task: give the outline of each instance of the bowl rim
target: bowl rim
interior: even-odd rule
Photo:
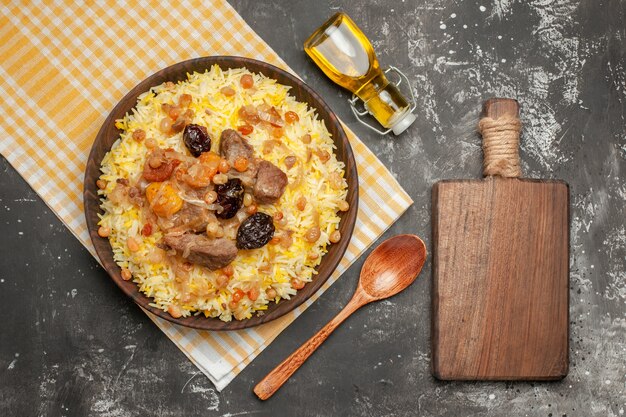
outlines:
[[[272,321],[294,310],[315,295],[336,269],[351,241],[358,211],[359,194],[358,173],[351,145],[340,121],[322,97],[297,76],[266,62],[246,57],[222,55],[195,58],[179,62],[164,68],[145,78],[129,91],[111,110],[97,133],[90,151],[85,169],[83,188],[83,202],[88,231],[101,264],[109,276],[124,293],[145,310],[172,323],[199,330],[235,330],[249,328]],[[188,73],[203,69],[188,69],[200,67],[207,70],[216,64],[228,68],[238,68],[245,67],[252,72],[262,74],[290,87],[290,95],[308,94],[311,98],[307,103],[326,124],[329,130],[334,129],[333,141],[336,146],[341,142],[346,179],[349,185],[347,199],[350,206],[348,211],[341,214],[340,229],[344,238],[337,244],[332,244],[329,251],[322,259],[322,263],[315,268],[319,271],[326,260],[328,266],[301,290],[288,300],[283,299],[277,304],[271,302],[267,313],[261,316],[255,315],[248,319],[225,322],[217,318],[205,317],[201,314],[178,318],[174,318],[168,313],[149,304],[154,300],[140,292],[136,283],[122,280],[120,267],[113,261],[113,254],[108,239],[99,237],[97,232],[100,209],[100,196],[98,196],[94,178],[99,177],[102,158],[119,137],[120,130],[114,127],[116,135],[104,149],[99,148],[111,134],[110,129],[115,126],[115,121],[136,106],[138,95],[167,80],[186,79]],[[329,254],[334,250],[334,255],[329,258]],[[96,161],[99,151],[101,157]]]

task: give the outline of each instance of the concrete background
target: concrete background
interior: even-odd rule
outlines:
[[[626,408],[626,236],[624,204],[626,200],[626,2],[615,0],[454,1],[450,0],[311,1],[295,0],[288,2],[232,0],[231,4],[270,46],[328,102],[335,111],[368,144],[416,202],[385,236],[416,232],[430,245],[430,190],[433,183],[444,178],[478,178],[481,174],[481,148],[475,128],[482,101],[493,96],[509,96],[520,100],[524,125],[521,153],[525,177],[563,179],[571,185],[571,240],[570,373],[563,381],[550,383],[442,383],[430,376],[430,262],[412,288],[390,300],[366,307],[342,326],[269,402],[259,402],[251,391],[255,383],[338,312],[351,297],[364,256],[351,269],[227,387],[221,394],[112,282],[96,262],[4,159],[0,159],[0,306],[0,416],[176,416],[180,415],[229,416],[249,415],[306,416],[623,416]],[[406,72],[418,96],[417,123],[403,136],[381,138],[355,122],[346,103],[348,94],[327,80],[301,50],[306,36],[337,10],[345,10],[369,36],[383,66],[396,65]]]

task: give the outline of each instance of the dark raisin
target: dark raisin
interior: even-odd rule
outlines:
[[[216,212],[216,217],[223,219],[228,219],[234,217],[237,212],[241,207],[243,203],[244,188],[240,179],[234,178],[229,180],[224,184],[215,186],[215,190],[218,196],[216,203],[224,208],[220,213]]]
[[[198,157],[201,153],[211,151],[211,140],[206,127],[195,124],[190,124],[185,126],[183,134],[183,141],[190,152],[194,157]]]
[[[243,221],[238,230],[237,235],[237,241],[236,245],[238,249],[254,249],[259,248],[265,245],[273,238],[275,230],[272,217],[267,214],[261,212],[257,212]]]

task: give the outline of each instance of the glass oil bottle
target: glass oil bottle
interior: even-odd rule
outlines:
[[[350,101],[352,110],[359,121],[379,133],[385,134],[391,131],[397,135],[403,132],[415,121],[414,108],[414,98],[410,104],[398,88],[403,79],[409,84],[407,77],[395,67],[391,67],[383,73],[371,44],[365,35],[345,13],[339,12],[334,15],[310,36],[304,43],[305,51],[330,79],[353,93],[353,97]],[[382,131],[370,125],[360,117],[370,113],[387,131]],[[400,77],[397,83],[391,83],[384,75],[390,71],[396,72]],[[365,111],[359,111],[355,105],[358,98],[364,102]]]

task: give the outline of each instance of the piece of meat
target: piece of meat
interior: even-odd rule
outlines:
[[[177,234],[189,232],[201,232],[205,231],[207,225],[210,221],[215,220],[215,216],[213,212],[204,207],[185,202],[182,209],[177,213],[169,218],[165,219],[159,219],[159,227],[167,233],[175,233]]]
[[[252,146],[237,131],[230,129],[222,131],[220,142],[220,152],[223,157],[228,160],[232,167],[227,174],[231,178],[237,178],[241,180],[244,187],[251,189],[256,181],[257,169],[257,165]],[[241,156],[248,159],[248,168],[242,172],[237,171],[234,167],[236,158]]]
[[[256,165],[252,165],[252,162],[249,167],[246,171],[242,172],[238,172],[236,169],[232,168],[228,171],[229,178],[236,178],[240,180],[244,187],[248,191],[252,189],[256,181],[257,169]]]
[[[263,160],[259,162],[256,181],[253,188],[253,194],[257,201],[262,204],[268,204],[277,201],[282,195],[288,182],[287,175],[281,170],[269,161]]]
[[[196,264],[206,267],[211,270],[216,270],[224,267],[232,262],[236,257],[237,253],[237,249],[234,242],[227,239],[210,239],[204,235],[186,234],[181,235],[165,235],[164,240],[165,244],[179,253],[184,258],[190,262]]]
[[[222,132],[220,139],[220,154],[233,166],[237,157],[244,157],[249,160],[253,160],[254,152],[253,147],[236,131],[231,129],[227,129]]]

